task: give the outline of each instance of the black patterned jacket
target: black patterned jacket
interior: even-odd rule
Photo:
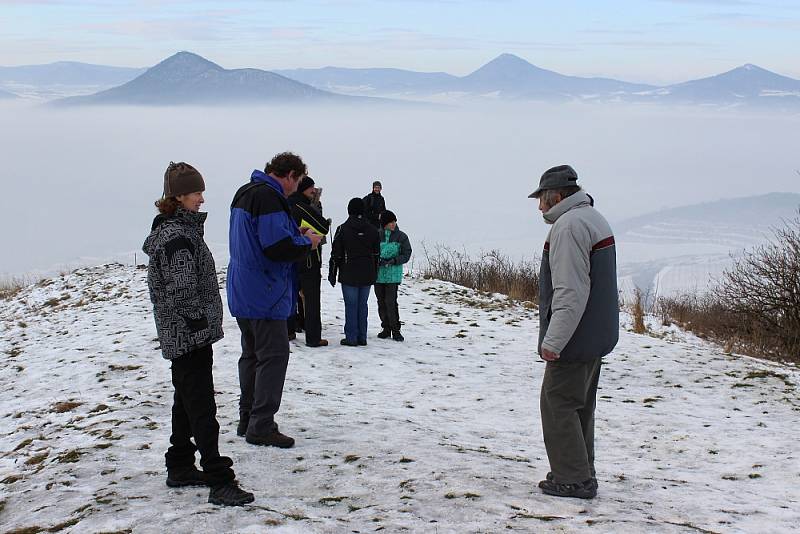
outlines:
[[[214,260],[203,238],[203,227],[207,214],[193,212],[179,207],[174,216],[168,217],[160,215],[155,218],[150,234],[144,242],[143,251],[149,256],[148,283],[151,300],[154,306],[154,316],[163,357],[171,360],[199,348],[212,344],[223,337],[222,323],[223,313],[222,305]]]

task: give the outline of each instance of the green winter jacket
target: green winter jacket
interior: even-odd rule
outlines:
[[[380,247],[380,256],[378,273],[376,283],[383,284],[401,284],[403,276],[403,269],[402,265],[409,261],[412,251],[409,239],[405,233],[396,228],[394,231],[384,230]]]

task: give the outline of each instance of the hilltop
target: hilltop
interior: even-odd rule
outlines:
[[[215,372],[221,451],[232,456],[239,480],[256,494],[256,504],[235,510],[206,504],[206,489],[167,489],[162,457],[169,437],[171,391],[169,364],[160,357],[146,287],[146,270],[112,264],[75,271],[22,289],[0,307],[0,377],[6,386],[0,405],[0,530],[34,528],[78,532],[182,532],[200,528],[209,532],[259,532],[273,528],[282,532],[429,531],[710,532],[752,531],[793,532],[800,518],[796,434],[799,370],[731,354],[670,326],[651,321],[651,336],[629,333],[630,318],[623,314],[620,343],[603,368],[598,396],[597,431],[599,497],[590,502],[544,497],[535,486],[548,470],[539,424],[538,395],[544,365],[535,354],[537,310],[496,295],[481,294],[440,281],[411,277],[401,288],[400,303],[407,343],[370,338],[367,348],[339,347],[343,311],[339,288],[323,287],[323,334],[335,344],[320,350],[293,343],[280,422],[282,430],[298,439],[291,450],[254,448],[235,435],[238,391],[236,364],[240,349],[237,328],[231,316],[225,319],[226,338],[215,346]],[[370,331],[377,332],[373,298]]]

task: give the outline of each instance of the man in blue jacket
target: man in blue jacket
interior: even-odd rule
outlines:
[[[265,171],[253,170],[250,182],[239,189],[235,195],[231,207],[229,239],[230,259],[227,276],[227,298],[230,311],[237,320],[242,336],[242,355],[239,360],[240,400],[240,417],[237,434],[245,437],[248,443],[288,448],[293,446],[295,440],[279,432],[273,416],[279,410],[290,352],[286,321],[292,311],[292,264],[318,246],[322,236],[311,231],[301,232],[293,220],[286,198],[294,192],[307,171],[306,165],[299,156],[287,151],[275,156],[266,166]]]

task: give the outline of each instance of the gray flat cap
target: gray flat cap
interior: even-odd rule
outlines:
[[[538,187],[528,198],[538,198],[544,190],[555,189],[559,189],[572,186],[577,186],[577,181],[578,177],[576,172],[570,165],[560,165],[549,169],[542,175]]]

